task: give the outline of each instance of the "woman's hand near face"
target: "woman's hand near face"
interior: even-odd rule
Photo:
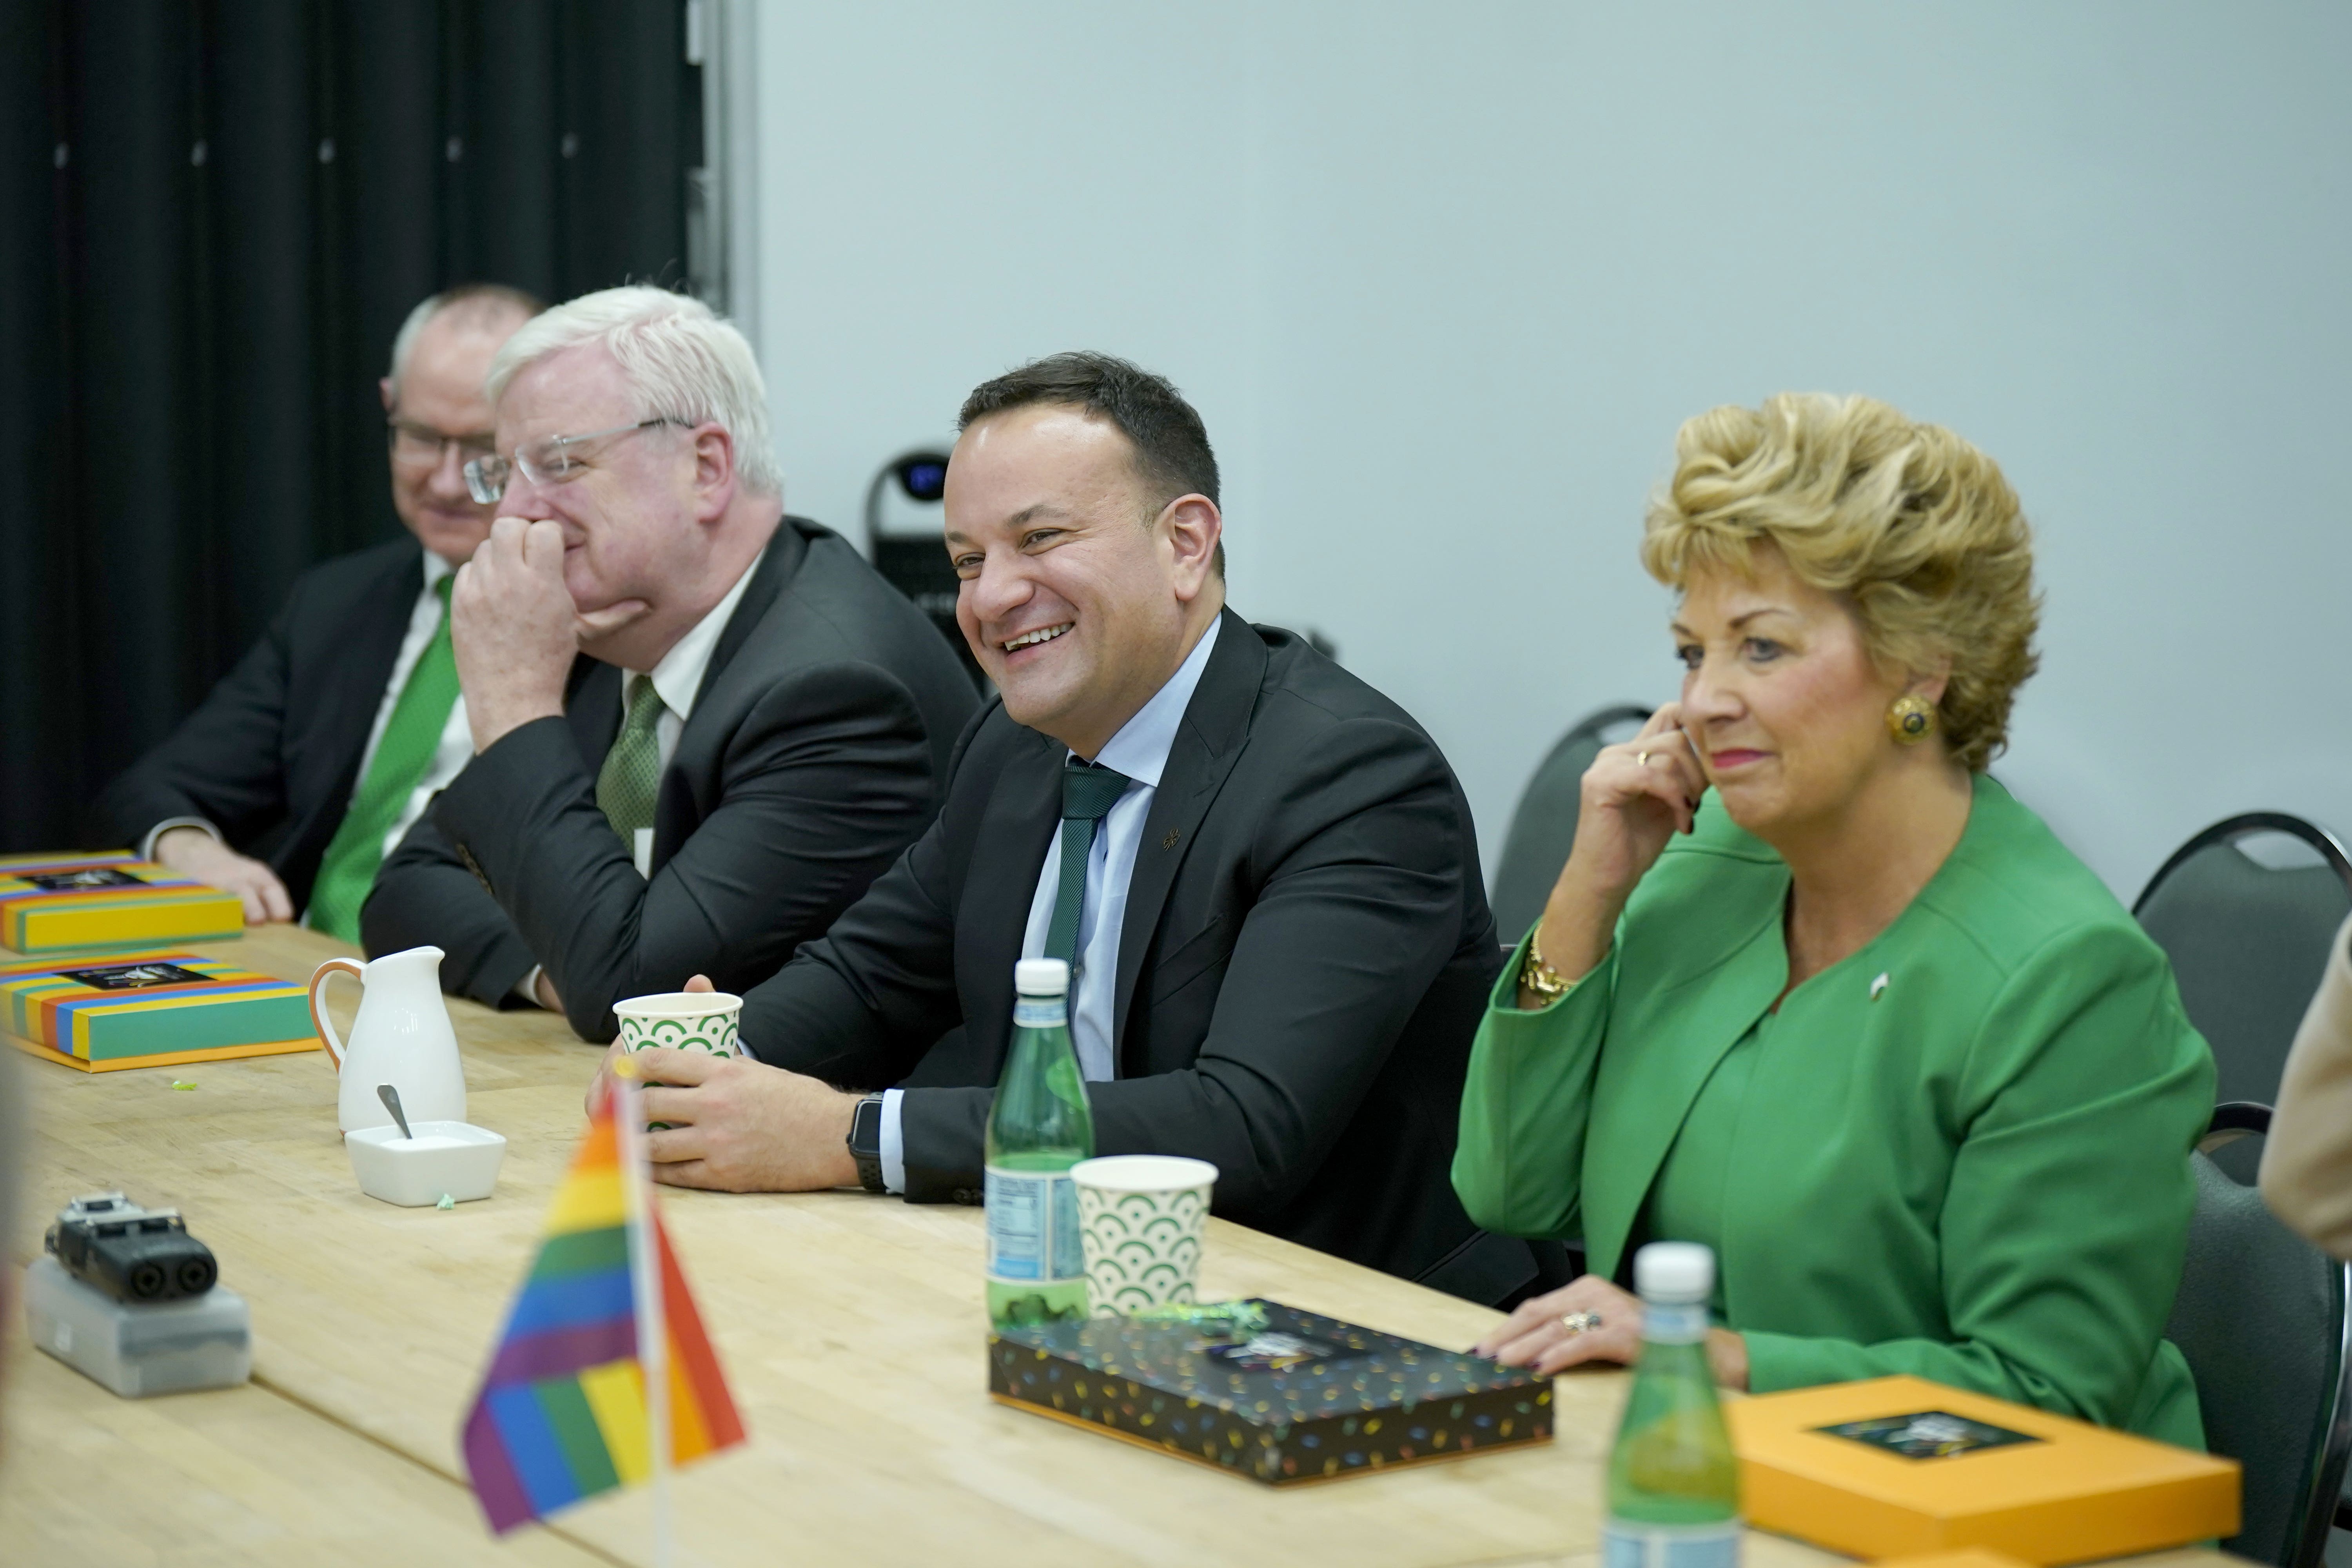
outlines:
[[[1538,957],[1562,976],[1579,979],[1595,967],[1607,951],[1617,919],[1633,890],[1676,832],[1688,832],[1707,781],[1683,728],[1678,703],[1660,707],[1634,740],[1601,750],[1583,777],[1575,844],[1546,907],[1538,940]]]

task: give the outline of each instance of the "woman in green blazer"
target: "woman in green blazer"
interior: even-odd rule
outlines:
[[[1906,1373],[2195,1447],[2203,1439],[2187,1363],[2161,1336],[2179,1277],[2193,1191],[2186,1158],[2211,1108],[2210,1053],[2182,1014],[2167,961],[2095,876],[1981,768],[2001,743],[2013,692],[2034,666],[2031,534],[1998,468],[1962,440],[1869,400],[1780,396],[1757,410],[1720,408],[1685,426],[1675,479],[1648,518],[1644,565],[1683,595],[1674,626],[1685,690],[1632,742],[1602,751],[1584,779],[1576,844],[1543,916],[1504,973],[1473,1050],[1453,1183],[1478,1224],[1513,1236],[1581,1237],[1594,1273],[1524,1305],[1478,1349],[1546,1369],[1640,1355],[1640,1303],[1612,1283],[1634,1247],[1654,1238],[1704,1241],[1719,1255],[1711,1356],[1721,1382],[1759,1391]]]

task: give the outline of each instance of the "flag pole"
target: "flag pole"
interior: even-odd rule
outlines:
[[[671,1568],[675,1559],[674,1524],[669,1484],[672,1458],[667,1332],[648,1147],[633,1060],[625,1057],[616,1061],[614,1080],[621,1093],[616,1120],[624,1169],[633,1291],[635,1300],[637,1356],[646,1391],[653,1512],[654,1561],[657,1568]]]

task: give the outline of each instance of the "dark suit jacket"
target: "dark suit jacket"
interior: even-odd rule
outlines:
[[[955,737],[978,701],[971,681],[934,626],[832,531],[802,519],[783,519],[718,643],[658,791],[649,882],[594,802],[595,776],[620,725],[622,671],[583,658],[573,669],[566,715],[522,725],[473,759],[386,861],[362,913],[363,944],[372,954],[429,943],[445,949],[444,987],[497,1005],[536,963],[544,966],[582,1037],[611,1039],[614,1001],[677,987],[698,971],[732,991],[771,973],[863,891],[932,820]]]
[[[1117,1079],[1089,1085],[1097,1152],[1187,1153],[1219,1166],[1213,1205],[1223,1215],[1393,1273],[1494,1300],[1534,1274],[1526,1246],[1477,1234],[1447,1182],[1467,1053],[1500,961],[1466,802],[1439,749],[1403,710],[1286,631],[1254,626],[1228,612],[1175,741],[1138,850],[1123,924],[1114,1007]],[[971,1200],[981,1184],[984,1123],[1009,1038],[1013,973],[1049,836],[1056,829],[1065,748],[989,705],[961,743],[940,818],[827,934],[746,998],[742,1038],[762,1060],[861,1089],[916,1081],[901,1103],[908,1198]]]
[[[101,837],[134,846],[156,824],[180,816],[208,819],[242,853],[259,851],[285,885],[298,912],[306,905],[321,859],[349,805],[362,753],[424,583],[422,546],[407,537],[314,566],[301,576],[266,634],[172,735],[132,764],[101,796],[95,813]]]

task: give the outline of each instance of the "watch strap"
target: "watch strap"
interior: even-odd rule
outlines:
[[[887,1190],[881,1162],[880,1133],[884,1098],[879,1092],[865,1096],[854,1110],[851,1128],[846,1142],[863,1188],[869,1193],[885,1194]]]

